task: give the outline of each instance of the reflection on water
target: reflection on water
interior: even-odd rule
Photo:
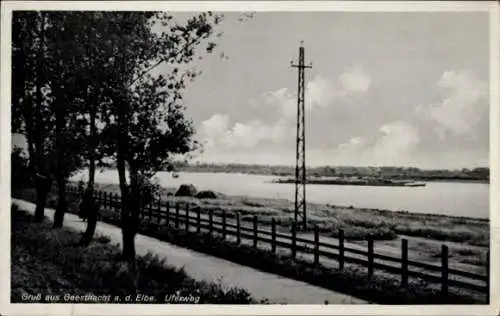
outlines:
[[[434,213],[450,215],[489,218],[489,185],[482,183],[464,183],[428,182],[426,187],[380,187],[333,185],[307,185],[307,202],[370,208],[397,210],[403,210],[419,213]],[[161,172],[157,174],[162,186],[169,187],[177,187],[181,184],[194,184],[198,190],[209,189],[229,195],[243,195],[255,197],[294,199],[294,185],[271,183],[276,177],[272,176],[228,173],[179,173],[179,177],[175,178],[167,172]],[[96,183],[118,183],[117,171],[109,170],[96,174]],[[85,179],[87,173],[83,172],[71,178],[74,180]]]

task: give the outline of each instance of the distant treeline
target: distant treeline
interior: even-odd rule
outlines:
[[[307,176],[314,176],[367,177],[380,177],[392,179],[406,179],[426,181],[452,180],[461,181],[489,181],[489,168],[482,167],[471,169],[446,170],[444,169],[428,170],[411,167],[356,167],[340,166],[330,167],[312,167],[307,169]],[[269,175],[284,176],[293,176],[295,173],[295,168],[291,166],[259,165],[241,164],[211,164],[207,163],[189,164],[184,164],[178,163],[175,169],[179,171],[200,172],[220,172],[239,173]]]

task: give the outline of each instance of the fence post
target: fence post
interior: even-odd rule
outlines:
[[[488,250],[486,254],[486,275],[487,279],[486,284],[487,302],[485,303],[490,304],[490,251]]]
[[[189,203],[186,203],[185,206],[185,231],[188,232],[189,232]]]
[[[315,266],[319,266],[319,228],[316,224],[314,227],[314,262]]]
[[[211,208],[209,211],[209,235],[212,236],[213,234],[213,212]]]
[[[339,229],[339,236],[338,234],[339,242],[339,270],[343,270],[344,266],[344,231],[343,229]]]
[[[224,241],[226,238],[226,212],[224,209],[222,212],[222,236]]]
[[[175,224],[175,228],[178,229],[179,227],[179,212],[180,206],[178,201],[175,206],[175,220],[174,218]]]
[[[108,209],[111,207],[111,194],[108,192],[106,192],[105,199],[106,199],[105,208]]]
[[[149,203],[148,207],[148,211],[149,215],[148,222],[154,222],[153,217],[153,204],[151,203]],[[155,216],[157,220],[159,218]]]
[[[241,231],[240,214],[239,211],[236,215],[236,235],[237,241],[236,241],[238,245],[241,243]]]
[[[166,204],[166,226],[169,226],[170,224],[170,203],[167,199]]]
[[[258,240],[258,224],[257,217],[255,214],[253,217],[253,247],[256,248],[257,248]]]
[[[449,272],[448,261],[448,248],[446,245],[442,245],[441,264],[442,262],[441,272],[442,286],[441,291],[443,296],[447,296],[448,292],[448,276]]]
[[[199,234],[201,231],[201,211],[200,207],[198,207],[196,208],[197,212],[197,233]]]
[[[369,279],[371,279],[373,275],[373,270],[374,270],[373,266],[374,260],[374,245],[373,238],[370,236],[368,240],[368,275]]]
[[[155,203],[154,199],[152,199],[149,205],[150,211],[152,215],[153,213],[157,224],[161,224],[161,214],[159,210],[155,210]]]
[[[402,249],[401,247],[402,253],[402,262],[401,281],[401,285],[405,288],[408,284],[408,240],[406,239],[402,239]]]
[[[296,225],[297,225],[295,221],[292,222],[291,233],[291,257],[294,258],[296,257],[296,232],[297,228]]]
[[[271,244],[272,252],[275,253],[276,253],[276,221],[274,217],[272,218],[271,227]]]
[[[158,200],[156,204],[157,206],[157,210],[159,221],[158,221],[160,225],[162,223],[162,219],[161,204],[161,200],[159,197]]]
[[[105,190],[103,193],[103,197],[102,206],[104,209],[107,207],[107,193]]]

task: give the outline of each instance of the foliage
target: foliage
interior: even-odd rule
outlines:
[[[206,41],[223,16],[209,12],[196,14],[184,23],[174,22],[171,15],[165,12],[97,12],[57,11],[23,12],[14,13],[13,30],[13,89],[12,95],[13,131],[24,134],[27,139],[32,170],[46,178],[56,178],[60,196],[54,226],[61,226],[66,207],[64,187],[69,176],[84,165],[89,165],[89,188],[93,187],[96,164],[103,167],[111,160],[116,160],[120,175],[121,193],[128,202],[123,209],[124,228],[133,236],[133,223],[139,208],[150,200],[155,186],[151,179],[157,170],[171,169],[172,155],[185,154],[199,147],[192,139],[194,129],[191,121],[183,113],[182,95],[188,82],[199,76],[199,72],[186,66],[196,57],[196,47],[205,42],[209,53],[216,45]],[[46,185],[40,182],[36,189],[39,197],[38,209],[43,212]],[[153,74],[151,70],[163,62],[171,65],[161,74]],[[125,178],[125,168],[129,169],[129,182]]]
[[[28,163],[28,159],[24,156],[21,148],[15,147],[11,153],[11,191],[16,191],[24,189],[30,187],[32,182]]]
[[[195,48],[212,33],[213,26],[219,22],[220,16],[209,13],[201,13],[191,18],[183,25],[172,22],[172,16],[167,13],[137,12],[101,12],[106,41],[98,42],[103,46],[104,56],[108,56],[111,61],[109,67],[104,67],[105,80],[100,80],[105,89],[105,97],[110,101],[105,110],[107,141],[116,160],[123,203],[122,214],[124,241],[124,257],[133,257],[134,252],[133,241],[139,209],[144,206],[143,192],[151,189],[150,180],[158,170],[169,169],[172,159],[172,155],[188,153],[196,148],[196,143],[192,141],[194,129],[190,120],[186,119],[183,113],[182,94],[188,81],[194,79],[199,73],[190,69],[179,71],[179,65],[189,63],[195,57]],[[153,75],[150,71],[162,62],[175,65],[165,74]],[[126,167],[129,172],[128,182],[125,176]],[[161,32],[154,32],[154,27],[161,28]],[[214,44],[209,43],[212,50]]]

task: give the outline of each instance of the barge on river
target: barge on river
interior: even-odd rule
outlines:
[[[306,184],[334,185],[347,185],[370,186],[387,186],[410,187],[419,187],[426,186],[426,182],[418,182],[411,180],[394,180],[390,179],[368,178],[347,178],[335,177],[337,178],[329,177],[315,177],[306,179]],[[296,182],[294,178],[283,178],[273,181],[276,183],[294,183]]]

